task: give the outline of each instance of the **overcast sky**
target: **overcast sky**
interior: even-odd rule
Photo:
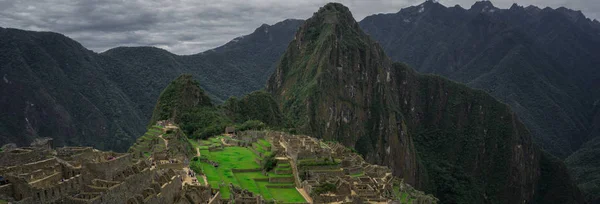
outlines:
[[[291,1],[277,0],[0,0],[0,27],[8,27],[40,31],[52,31],[64,34],[78,41],[88,48],[98,53],[117,46],[154,46],[163,48],[177,54],[191,54],[201,52],[221,45],[238,36],[249,34],[263,23],[272,24],[288,18],[306,19],[321,6],[333,0],[295,0]],[[500,8],[508,8],[515,2],[523,6],[534,5],[542,8],[548,6],[554,8],[562,6],[576,10],[580,10],[589,18],[597,20],[600,16],[600,0],[493,0],[493,4]],[[370,14],[396,12],[405,7],[421,4],[425,0],[338,0],[349,7],[356,19],[361,20]],[[470,0],[440,0],[439,2],[446,6],[460,5],[464,8],[469,8],[476,1]]]

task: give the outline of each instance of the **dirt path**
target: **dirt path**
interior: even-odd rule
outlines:
[[[204,181],[204,184],[207,185],[208,185],[208,183],[207,178],[205,174],[204,174],[201,176]],[[200,158],[201,154],[198,147],[196,147],[197,155],[198,158],[199,156]]]
[[[303,196],[307,203],[311,203],[312,204],[313,202],[312,198],[310,197],[306,191],[302,188],[300,188],[296,187],[297,191]]]
[[[292,159],[286,158],[289,160],[291,167],[293,171],[294,178],[296,186],[300,186],[300,179],[298,173],[297,167],[295,163]],[[307,202],[312,204],[313,202],[312,198],[309,195],[303,188],[300,188],[296,187],[297,191],[303,196],[306,201]],[[287,153],[287,146],[282,142],[280,142],[280,144],[284,149]]]
[[[165,148],[168,149],[168,139],[167,141],[164,137],[163,139],[163,134],[162,134],[157,137],[161,138],[164,142],[165,144]]]

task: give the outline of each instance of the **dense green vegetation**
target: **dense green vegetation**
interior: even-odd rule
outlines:
[[[571,174],[574,178],[578,184],[579,188],[586,194],[586,199],[592,201],[596,202],[600,200],[600,137],[598,137],[585,144],[580,149],[565,160]]]
[[[230,97],[222,106],[227,116],[237,123],[243,123],[247,121],[260,121],[271,127],[282,127],[285,123],[281,112],[276,102],[273,98],[271,94],[263,91],[255,91],[238,99],[237,97]],[[251,123],[246,125],[252,125]]]
[[[275,158],[276,154],[271,154],[264,158],[263,160],[263,164],[262,169],[266,171],[270,171],[274,169],[277,165],[277,160]]]
[[[209,98],[199,86],[199,83],[193,79],[191,75],[182,75],[168,85],[161,94],[156,105],[150,124],[155,124],[155,121],[172,119],[189,136],[193,138],[206,138],[210,136],[217,135],[224,131],[226,126],[233,124],[223,113],[214,106]]]
[[[295,188],[271,188],[268,186],[289,185],[294,183],[270,183],[267,181],[258,181],[254,179],[261,179],[272,177],[289,177],[293,175],[277,175],[271,171],[265,176],[261,170],[268,163],[276,165],[276,162],[265,162],[262,166],[255,161],[260,158],[264,161],[274,158],[274,154],[267,154],[266,158],[261,158],[246,147],[224,147],[223,150],[213,151],[209,151],[208,147],[212,145],[221,145],[220,140],[221,136],[217,137],[213,137],[200,141],[190,140],[190,143],[201,149],[201,158],[219,164],[215,166],[210,163],[199,161],[202,159],[192,160],[190,166],[198,166],[202,169],[197,171],[205,174],[210,185],[214,188],[219,188],[223,198],[229,198],[230,192],[228,185],[230,183],[234,185],[262,195],[264,199],[268,201],[291,202],[306,202],[301,195]],[[231,169],[256,169],[255,171],[234,173]],[[271,145],[266,141],[262,140],[254,145],[266,147]]]
[[[281,128],[285,123],[278,106],[271,95],[262,91],[254,92],[238,100],[236,97],[232,97],[224,104],[220,106],[214,106],[209,98],[191,75],[182,75],[168,85],[161,94],[156,105],[150,124],[156,123],[156,121],[172,119],[190,138],[203,139],[222,133],[227,126],[235,126],[238,131],[251,130],[261,130],[267,128]]]

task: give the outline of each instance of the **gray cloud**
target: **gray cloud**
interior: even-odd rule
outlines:
[[[26,1],[0,0],[0,26],[41,31],[52,31],[64,34],[78,41],[88,48],[98,52],[119,46],[156,46],[178,54],[193,54],[219,46],[238,36],[250,33],[257,27],[264,23],[271,24],[290,18],[306,19],[330,0],[309,0],[299,1],[267,0],[76,0],[46,0]],[[338,0],[351,9],[356,19],[360,20],[370,14],[396,12],[405,7],[420,4],[424,0]],[[600,5],[594,0],[522,0],[519,5],[536,5],[540,7],[549,6],[555,8],[562,6],[576,10],[581,10],[588,18],[596,19],[600,18]],[[448,7],[457,4],[468,9],[475,1],[469,0],[441,0],[440,2]],[[508,8],[515,0],[497,0],[492,3],[501,8]]]

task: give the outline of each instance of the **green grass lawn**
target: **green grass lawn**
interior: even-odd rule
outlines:
[[[215,167],[208,163],[199,162],[203,172],[206,174],[208,182],[212,188],[219,188],[223,199],[229,199],[230,192],[228,187],[229,183],[243,188],[255,193],[261,194],[265,200],[270,200],[274,199],[283,202],[306,202],[301,194],[294,188],[267,188],[266,185],[281,185],[267,182],[256,182],[253,178],[284,177],[291,177],[293,174],[285,175],[277,175],[273,172],[266,176],[260,172],[233,173],[230,169],[257,169],[262,167],[255,162],[256,156],[250,149],[243,147],[226,147],[221,151],[209,152],[207,149],[208,145],[213,145],[221,142],[216,138],[208,138],[210,139],[191,143],[200,149],[201,154],[208,159],[219,163],[219,167]],[[269,145],[265,140],[260,146]],[[226,184],[220,188],[219,186],[222,183]],[[199,181],[203,178],[199,177]]]
[[[196,178],[200,184],[205,185],[204,180],[202,176],[198,176],[197,174]]]
[[[267,141],[264,139],[259,139],[258,142],[260,145],[267,147],[271,147],[271,144]]]
[[[302,195],[294,188],[268,188],[268,189],[275,200],[285,200],[285,202],[306,202]]]

